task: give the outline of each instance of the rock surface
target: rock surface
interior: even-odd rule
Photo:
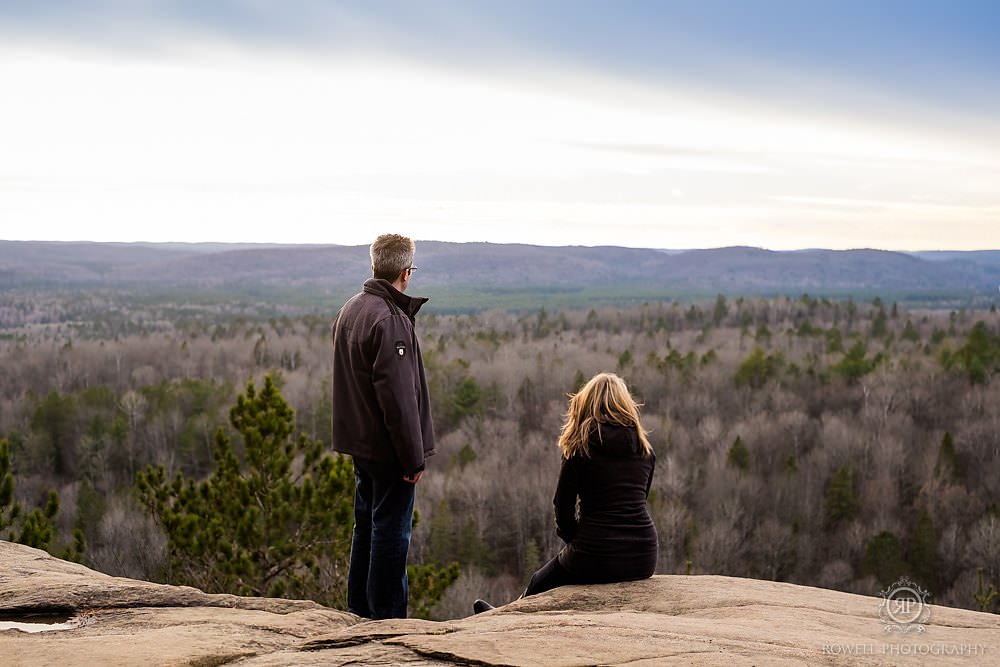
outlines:
[[[29,622],[36,613],[71,616],[65,629],[29,634],[15,629],[0,630],[0,663],[6,666],[60,665],[209,665],[272,666],[307,665],[649,665],[855,665],[1000,664],[1000,616],[929,605],[922,632],[912,623],[909,632],[887,632],[879,611],[881,599],[783,583],[717,576],[657,576],[645,581],[597,586],[570,586],[528,598],[474,617],[444,622],[408,620],[369,621],[309,602],[205,594],[197,590],[111,577],[23,546],[0,541],[0,620]]]

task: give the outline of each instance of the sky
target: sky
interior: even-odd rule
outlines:
[[[1000,3],[989,0],[583,0],[546,2],[245,0],[0,0],[0,240],[53,240],[368,244],[380,232],[402,233],[419,240],[670,248],[699,248],[744,245],[776,249],[873,247],[893,250],[1000,249]]]

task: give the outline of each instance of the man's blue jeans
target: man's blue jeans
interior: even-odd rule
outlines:
[[[388,618],[405,618],[407,614],[408,590],[406,563],[411,534],[415,489],[415,485],[402,480],[403,473],[397,466],[368,461],[354,457],[356,490],[354,511],[355,520],[348,580],[348,611],[363,617],[375,619]]]

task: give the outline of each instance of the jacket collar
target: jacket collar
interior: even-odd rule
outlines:
[[[364,293],[372,294],[391,301],[412,319],[413,319],[423,304],[430,300],[426,297],[411,297],[398,290],[388,281],[383,279],[372,278],[365,281],[363,288]]]
[[[611,423],[599,423],[597,428],[590,432],[588,442],[592,452],[596,450],[609,457],[626,457],[633,456],[641,451],[635,426],[627,426]]]

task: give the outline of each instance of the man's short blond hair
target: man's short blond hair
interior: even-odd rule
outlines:
[[[370,247],[370,254],[374,278],[386,279],[391,282],[395,281],[404,270],[412,266],[415,250],[415,244],[412,239],[401,235],[393,234],[384,234],[377,237]]]

